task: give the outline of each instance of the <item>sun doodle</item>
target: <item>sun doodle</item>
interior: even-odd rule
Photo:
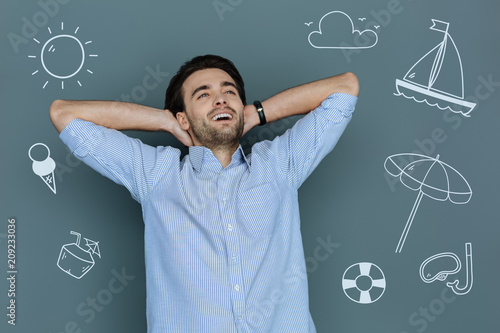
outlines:
[[[27,55],[31,59],[39,60],[42,68],[31,72],[32,76],[44,71],[51,77],[61,81],[61,89],[65,89],[65,80],[72,78],[82,71],[86,65],[87,58],[95,58],[99,55],[85,51],[93,43],[90,40],[83,43],[76,36],[79,30],[78,26],[72,34],[64,32],[64,23],[61,21],[60,29],[60,33],[56,34],[48,27],[49,38],[44,43],[34,38],[32,40],[42,47],[39,55]],[[50,78],[45,81],[42,88],[45,89],[50,82]],[[90,69],[85,68],[86,72],[93,74]],[[76,79],[77,84],[81,87],[82,83]]]

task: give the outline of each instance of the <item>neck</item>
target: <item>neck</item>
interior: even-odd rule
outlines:
[[[206,147],[210,149],[212,149],[211,150],[213,154],[220,162],[223,168],[225,168],[231,163],[232,157],[235,151],[237,150],[238,146],[234,146],[236,147],[228,148],[214,148]]]
[[[219,145],[215,146],[207,143],[203,144],[198,141],[199,140],[194,140],[194,146],[202,146],[210,150],[214,156],[218,159],[224,169],[231,163],[234,152],[238,149],[239,145],[239,141],[231,145],[227,144]]]
[[[218,159],[224,169],[226,167],[231,163],[232,156],[239,146],[239,138],[241,138],[241,133],[238,138],[234,137],[230,138],[222,135],[214,136],[205,136],[201,141],[197,134],[196,136],[193,132],[189,132],[195,146],[202,146],[207,148],[211,150],[214,156]]]

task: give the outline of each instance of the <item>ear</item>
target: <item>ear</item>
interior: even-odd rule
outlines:
[[[190,128],[190,125],[186,115],[185,111],[181,111],[183,112],[178,112],[176,115],[177,120],[181,128],[186,131]]]

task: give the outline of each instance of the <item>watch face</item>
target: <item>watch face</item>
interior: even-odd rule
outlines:
[[[257,110],[258,113],[259,111],[259,113],[263,111],[263,109],[262,105],[260,101],[256,101],[253,103]]]

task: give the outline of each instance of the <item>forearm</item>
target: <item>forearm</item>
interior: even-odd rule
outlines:
[[[130,103],[111,101],[75,101],[57,100],[52,103],[50,110],[50,117],[56,129],[60,132],[74,119],[80,119],[92,122],[99,125],[118,130],[138,130],[151,131],[168,130],[170,118],[168,109],[167,111]]]
[[[264,109],[267,122],[271,122],[285,117],[307,113],[319,106],[328,96],[334,93],[346,93],[357,97],[359,93],[359,84],[356,76],[351,73],[345,73],[339,75],[308,83],[288,89],[271,97],[262,103]]]

